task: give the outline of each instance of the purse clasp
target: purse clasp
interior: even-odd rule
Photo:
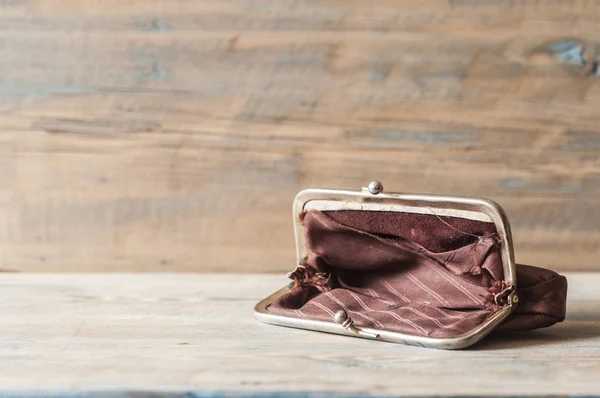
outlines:
[[[338,310],[335,314],[333,319],[335,323],[339,324],[348,330],[360,336],[369,338],[378,339],[381,335],[366,332],[355,326],[353,320],[348,316],[347,312],[343,310]]]

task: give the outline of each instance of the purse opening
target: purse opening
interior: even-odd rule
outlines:
[[[307,259],[291,275],[294,285],[290,292],[278,298],[267,309],[270,313],[292,317],[327,321],[331,321],[337,311],[344,309],[358,327],[386,330],[412,335],[442,338],[459,336],[475,328],[502,307],[508,305],[507,298],[511,286],[504,281],[501,254],[501,243],[494,223],[455,217],[397,212],[354,210],[321,211],[311,210],[300,214],[305,236]]]

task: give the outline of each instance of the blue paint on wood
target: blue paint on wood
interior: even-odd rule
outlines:
[[[157,32],[165,32],[167,29],[165,25],[158,19],[154,19],[151,24],[151,30]]]
[[[597,231],[600,224],[600,210],[593,203],[571,202],[564,202],[559,202],[543,204],[523,204],[524,208],[520,217],[511,218],[511,223],[514,228],[536,228],[540,227],[556,229],[579,231]],[[540,214],[560,214],[560,217],[545,217],[543,222],[540,222]]]
[[[336,394],[321,392],[254,392],[232,391],[203,391],[183,392],[161,391],[92,391],[91,392],[37,393],[0,393],[0,398],[106,398],[154,398],[158,397],[171,398],[223,398],[228,397],[251,398],[265,397],[266,398],[325,398],[329,397],[338,398],[364,397],[383,398],[387,398],[390,396],[380,395],[358,394]],[[578,396],[576,395],[571,398],[600,398],[600,396],[595,395],[585,396]],[[446,397],[461,398],[466,398],[466,396],[454,395],[449,395]],[[420,398],[433,398],[433,396],[421,395]],[[496,397],[492,395],[479,395],[482,397]],[[513,396],[505,396],[508,398],[517,398]],[[409,398],[414,396],[403,396]],[[555,397],[561,397],[560,394]]]
[[[562,60],[574,65],[576,65],[586,69],[585,74],[588,76],[598,76],[600,61],[597,57],[593,57],[595,51],[589,50],[595,46],[588,43],[584,43],[578,40],[569,40],[561,40],[553,43],[548,46],[549,51],[555,56]]]
[[[7,348],[13,350],[18,350],[27,346],[27,342],[17,341],[2,341],[4,342],[0,342],[0,346],[3,348]]]
[[[501,184],[503,188],[525,188],[530,186],[532,182],[520,179],[504,179],[506,180],[502,180]]]
[[[47,99],[56,96],[83,95],[88,95],[96,93],[99,91],[88,87],[63,84],[30,85],[26,84],[4,84],[0,86],[0,99],[5,98],[17,98],[27,102],[33,102]]]
[[[374,138],[383,138],[401,141],[416,141],[428,143],[449,143],[472,142],[475,140],[473,135],[466,133],[444,132],[421,132],[409,131],[387,130],[375,130],[371,133]]]
[[[378,63],[380,64],[370,65],[368,69],[369,79],[370,83],[381,83],[385,81],[388,77],[390,73],[392,68],[392,64],[388,63]]]
[[[146,32],[153,32],[162,33],[168,30],[166,25],[158,18],[154,17],[155,18],[144,18],[140,20],[137,24],[138,30]]]
[[[387,74],[385,71],[375,69],[371,69],[369,72],[369,81],[373,83],[377,83],[385,81]]]
[[[92,391],[88,392],[75,392],[33,393],[21,392],[9,393],[0,393],[0,398],[102,398],[155,398],[159,396],[166,398],[223,398],[227,397],[254,398],[262,397],[267,398],[325,398],[329,397],[338,398],[363,397],[386,398],[388,396],[361,394],[336,394],[321,392],[254,392],[232,391],[198,391],[188,392],[156,391]]]
[[[168,58],[170,54],[165,54],[161,57],[153,53],[143,53],[141,54],[133,54],[132,58],[137,67],[139,80],[144,82],[161,80],[167,76],[168,72],[166,68],[161,65],[164,58]]]
[[[18,5],[23,4],[27,1],[23,0],[0,0],[0,7],[5,6],[14,6]]]
[[[576,40],[560,40],[549,45],[548,48],[553,54],[566,61],[572,63],[582,65],[586,64],[585,52],[582,43]]]
[[[152,71],[156,76],[160,77],[164,77],[167,73],[166,69],[159,65],[153,65],[152,70]]]
[[[506,179],[501,181],[501,185],[503,188],[512,189],[526,188],[532,190],[536,192],[548,192],[552,191],[557,192],[572,192],[577,193],[582,191],[586,191],[584,185],[570,184],[542,185],[538,183],[531,181],[520,179]]]
[[[589,149],[600,149],[600,137],[579,137],[573,139],[565,146],[560,149],[567,151],[575,151]]]

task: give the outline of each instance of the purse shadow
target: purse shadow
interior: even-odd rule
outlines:
[[[501,332],[492,334],[471,348],[474,350],[496,350],[516,348],[523,348],[540,346],[563,345],[567,343],[586,340],[596,340],[593,344],[600,344],[600,320],[566,320],[566,321],[548,328],[533,331],[517,332]]]

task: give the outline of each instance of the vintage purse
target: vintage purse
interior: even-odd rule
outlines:
[[[431,195],[385,194],[379,181],[374,181],[360,191],[312,189],[302,191],[296,196],[293,208],[298,265],[289,275],[293,282],[255,305],[255,317],[259,320],[271,324],[434,348],[459,349],[472,345],[493,331],[528,330],[550,326],[565,319],[567,282],[565,277],[547,269],[515,264],[510,227],[504,212],[498,204],[486,199]]]

